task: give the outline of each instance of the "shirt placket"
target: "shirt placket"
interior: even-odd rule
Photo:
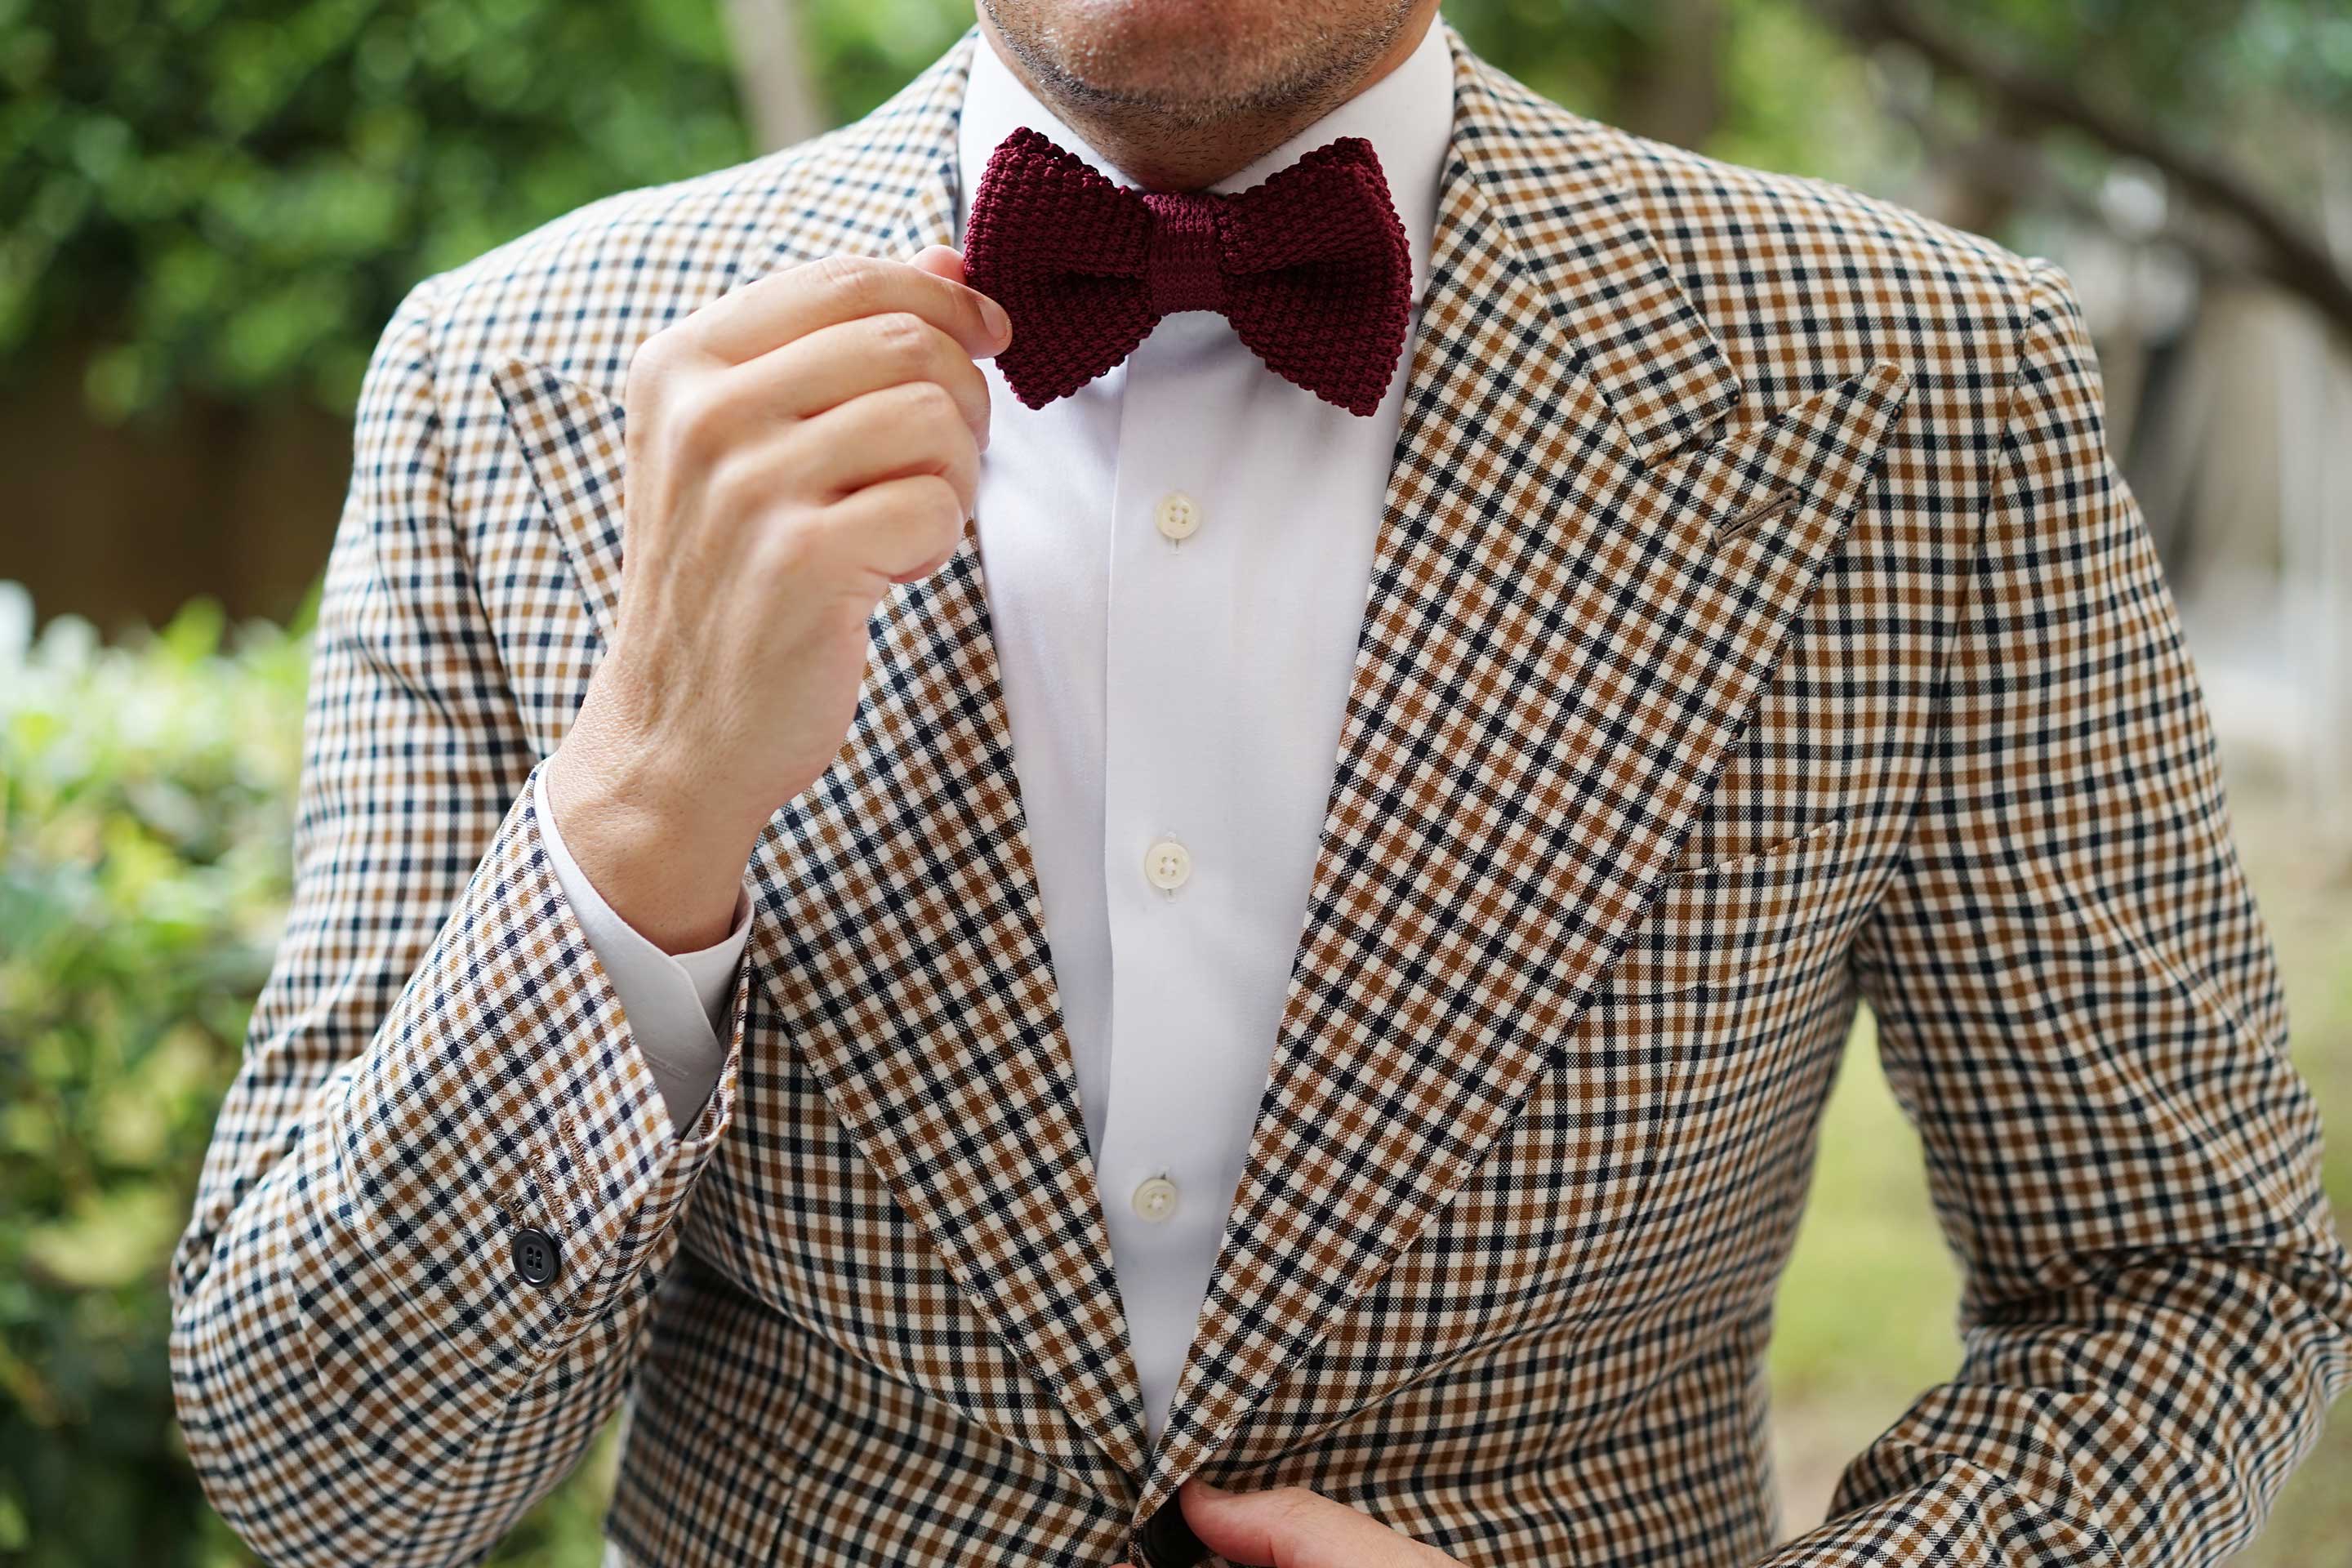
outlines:
[[[1129,362],[1113,504],[1107,630],[1103,868],[1112,958],[1108,1127],[1098,1159],[1101,1196],[1154,1432],[1160,1426],[1232,1197],[1218,1177],[1235,1131],[1223,1125],[1235,1103],[1252,1103],[1264,1060],[1244,1068],[1230,1019],[1232,988],[1218,953],[1237,934],[1228,814],[1245,809],[1218,715],[1232,693],[1230,552],[1220,545],[1221,474],[1199,400],[1216,396],[1217,356],[1201,352],[1227,329],[1220,319],[1190,312],[1167,318]]]

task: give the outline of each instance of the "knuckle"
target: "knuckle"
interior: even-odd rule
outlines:
[[[936,556],[951,552],[954,538],[960,532],[963,515],[952,488],[930,476],[906,480],[894,491],[892,510],[896,519],[912,537],[928,542]]]
[[[869,329],[876,338],[877,349],[895,367],[910,371],[927,362],[929,346],[927,325],[919,315],[907,311],[894,310],[880,313],[869,319]]]
[[[717,517],[730,519],[745,518],[759,510],[767,500],[767,473],[747,455],[740,452],[720,455],[708,466],[705,486],[711,510]]]
[[[715,462],[722,448],[725,402],[709,387],[682,380],[670,393],[664,416],[678,449],[686,455]]]
[[[937,381],[922,380],[908,383],[908,395],[914,413],[920,417],[937,423],[951,420],[961,428],[962,425],[960,409],[947,388]]]
[[[924,496],[935,513],[935,521],[943,532],[959,533],[966,516],[966,499],[960,488],[941,479],[935,478],[923,488]]]
[[[636,352],[638,359],[657,368],[665,367],[675,361],[687,348],[687,329],[690,317],[681,321],[673,321],[652,332],[642,341]]]
[[[683,352],[678,329],[674,326],[660,330],[642,340],[632,353],[624,392],[625,405],[637,405],[658,397],[675,377]]]
[[[839,254],[823,258],[812,265],[818,281],[845,305],[854,310],[872,300],[878,290],[878,275],[871,258],[853,255]]]

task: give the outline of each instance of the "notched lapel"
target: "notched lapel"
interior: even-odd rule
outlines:
[[[1636,500],[1654,515],[1671,514],[1703,528],[1709,543],[1727,551],[1745,536],[1803,528],[1806,516],[1843,509],[1871,473],[1889,431],[1907,396],[1910,377],[1899,364],[1882,361],[1755,426],[1659,467]]]
[[[597,635],[608,644],[617,615],[621,575],[624,515],[625,440],[622,406],[604,393],[577,384],[541,365],[509,358],[492,371],[491,381],[580,587]]]
[[[1456,41],[1457,122],[1409,394],[1307,917],[1253,1141],[1191,1353],[1138,1508],[1145,1518],[1214,1453],[1454,1194],[1520,1105],[1545,1058],[1595,992],[1662,881],[1845,528],[1908,387],[1901,369],[1881,364],[1765,421],[1717,438],[1737,410],[1740,385],[1627,204],[1603,182],[1590,134],[1466,55]]]

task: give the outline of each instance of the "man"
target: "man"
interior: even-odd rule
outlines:
[[[2352,1365],[2352,1267],[2331,1226],[2267,938],[2232,850],[2209,723],[2146,531],[2104,449],[2095,366],[2061,273],[1835,187],[1731,168],[1573,118],[1470,55],[1427,0],[1129,5],[984,0],[976,32],[866,121],[742,169],[600,204],[416,289],[377,354],[320,623],[292,917],[176,1268],[175,1377],[191,1453],[224,1517],[277,1563],[442,1563],[476,1558],[565,1474],[627,1394],[612,1555],[632,1564],[1513,1564],[2210,1563],[2248,1538]],[[1965,1359],[1846,1471],[1828,1521],[1776,1549],[1760,1362],[1822,1104],[1859,996],[1927,1151],[1941,1220],[1967,1267]]]

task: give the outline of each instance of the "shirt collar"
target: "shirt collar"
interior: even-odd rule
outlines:
[[[1246,189],[1317,147],[1340,137],[1359,135],[1373,144],[1407,238],[1412,259],[1413,300],[1418,302],[1426,286],[1429,253],[1453,121],[1453,63],[1442,26],[1433,18],[1418,46],[1387,75],[1252,163],[1209,187],[1223,194]],[[983,34],[974,38],[971,70],[958,124],[957,231],[960,237],[970,197],[994,148],[1015,129],[1027,124],[1122,185],[1133,183],[1061,120],[1014,75]]]

